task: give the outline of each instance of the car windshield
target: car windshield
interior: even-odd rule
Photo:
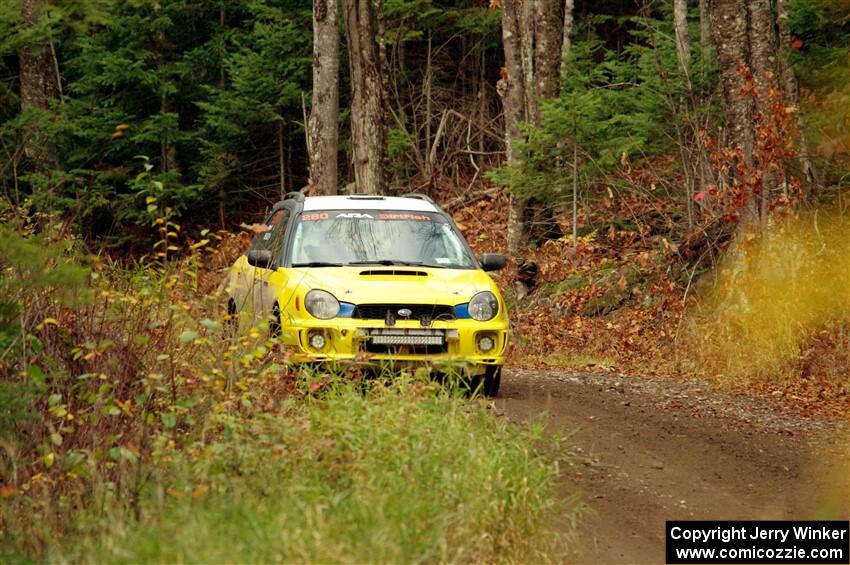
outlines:
[[[475,268],[475,263],[462,238],[444,216],[437,213],[373,210],[333,211],[306,212],[300,217],[292,239],[291,258],[292,266],[333,266],[377,264],[382,265],[412,265],[442,268]]]

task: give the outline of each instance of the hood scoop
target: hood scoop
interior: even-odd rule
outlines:
[[[429,274],[423,271],[394,269],[372,269],[368,270],[360,271],[360,276],[400,276],[423,277],[427,277]]]

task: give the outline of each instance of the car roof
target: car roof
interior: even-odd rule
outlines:
[[[436,212],[440,209],[433,203],[423,199],[414,197],[399,197],[371,195],[343,195],[339,196],[320,196],[308,197],[304,199],[303,210],[308,211],[335,210],[386,210],[428,212]]]

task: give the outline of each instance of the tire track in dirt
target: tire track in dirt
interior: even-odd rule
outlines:
[[[565,497],[580,489],[583,511],[578,530],[577,563],[664,563],[664,520],[683,519],[848,519],[850,515],[850,450],[846,428],[834,423],[804,419],[781,414],[768,401],[714,392],[706,384],[608,375],[506,370],[496,408],[511,420],[521,421],[543,415],[551,433],[569,434],[577,458],[573,467],[566,472],[561,489]]]

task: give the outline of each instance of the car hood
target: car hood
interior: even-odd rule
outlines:
[[[496,289],[491,277],[479,269],[447,269],[420,267],[371,266],[343,267],[295,268],[290,270],[295,277],[300,279],[300,285],[309,289],[323,289],[335,295],[339,301],[357,304],[382,303],[438,304],[455,305],[468,302],[477,292]]]

